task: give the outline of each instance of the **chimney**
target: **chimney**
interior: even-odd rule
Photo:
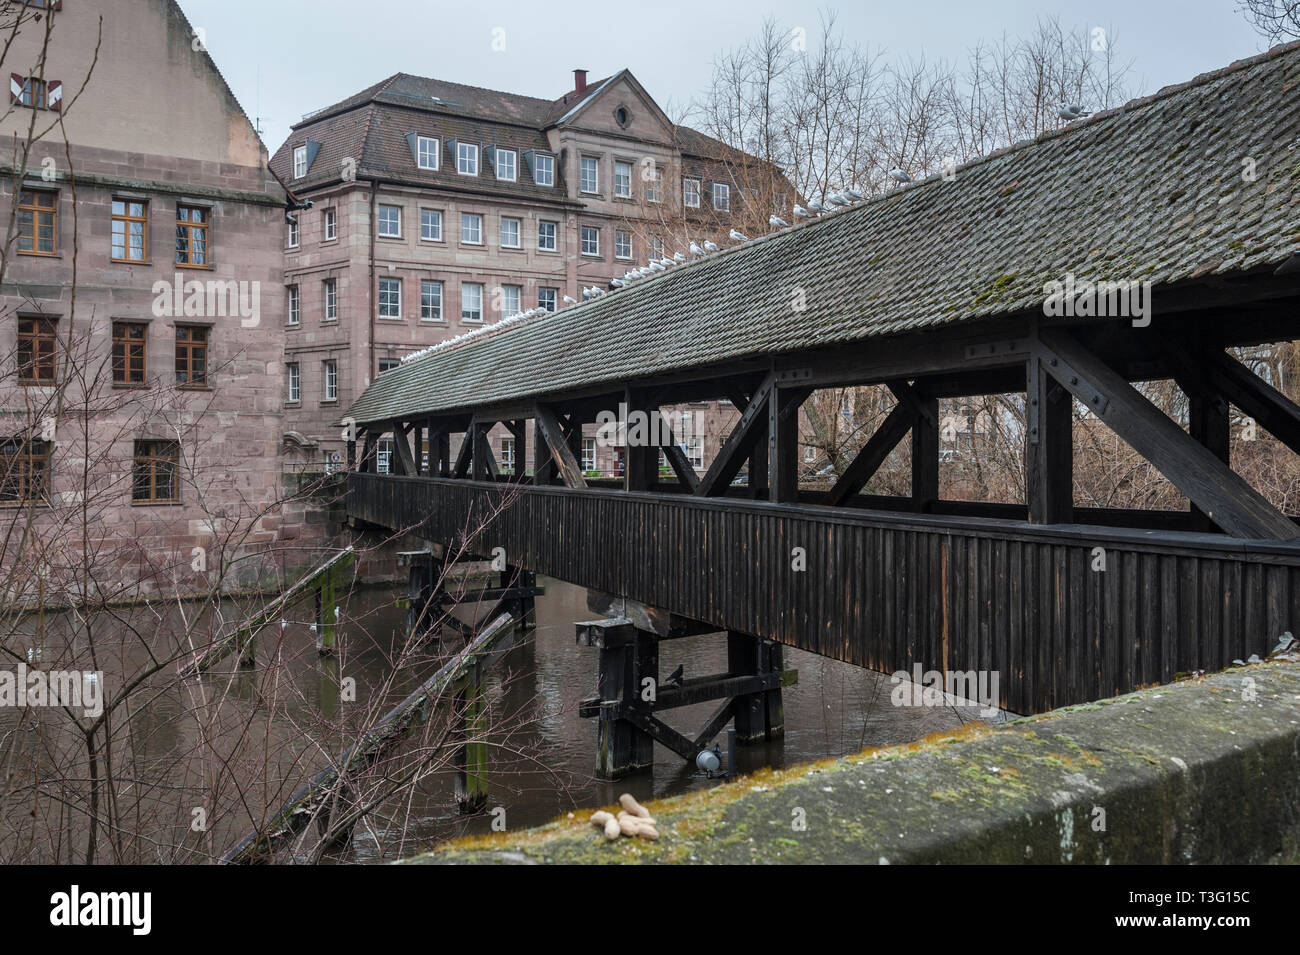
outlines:
[[[574,69],[574,91],[580,94],[584,92],[587,87],[587,70],[583,69]]]

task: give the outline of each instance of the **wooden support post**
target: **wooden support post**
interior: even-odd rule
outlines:
[[[657,697],[659,676],[659,641],[657,635],[651,632],[639,630],[636,633],[631,690],[631,701],[633,708],[643,708],[647,716],[651,714],[653,701],[643,699],[648,688],[652,686]],[[631,750],[630,759],[632,767],[647,768],[653,767],[654,741],[652,737],[639,728],[633,728],[631,735]],[[654,681],[648,685],[647,680]]]
[[[861,491],[882,465],[892,451],[908,433],[912,425],[913,415],[909,406],[901,400],[894,408],[844,471],[827,495],[825,503],[832,506],[838,506]]]
[[[352,471],[356,469],[356,462],[357,444],[355,439],[346,442],[346,469]]]
[[[802,388],[776,388],[768,407],[768,500],[783,503],[796,502],[798,497],[798,414],[800,408],[811,392]]]
[[[441,604],[438,598],[442,591],[444,561],[430,552],[404,555],[409,560],[407,634],[412,636],[429,632],[436,626],[442,614]]]
[[[483,690],[480,663],[476,660],[455,683],[455,709],[459,723],[458,731],[461,741],[457,755],[457,766],[454,786],[458,809],[462,813],[478,813],[485,808],[488,794],[487,787],[488,749],[485,737],[488,728],[486,700]]]
[[[520,419],[513,419],[505,423],[514,441],[513,462],[513,469],[510,480],[515,483],[520,483],[526,480],[528,455],[527,456],[528,445],[527,436],[528,430],[526,420]]]
[[[1051,377],[1039,358],[1029,358],[1027,369],[1026,489],[1029,521],[1042,524],[1071,523],[1073,518],[1072,478],[1073,448],[1073,397]]]
[[[1189,405],[1189,431],[1192,437],[1205,447],[1221,461],[1230,466],[1230,411],[1228,403],[1205,386],[1203,379],[1199,381],[1178,381],[1187,396]],[[1193,528],[1211,533],[1219,529],[1213,520],[1193,502],[1189,506]]]
[[[410,440],[406,430],[400,421],[394,420],[391,424],[394,454],[391,460],[391,466],[394,472],[401,475],[414,476],[419,472],[411,450]]]
[[[737,742],[743,745],[765,739],[765,703],[762,692],[736,696],[733,702],[734,722]],[[728,672],[731,677],[754,675],[759,673],[760,639],[752,635],[735,631],[727,631],[727,644]]]
[[[919,512],[931,513],[939,497],[939,429],[936,397],[921,395],[922,410],[913,417],[912,428],[912,509]]]
[[[376,469],[377,445],[377,436],[373,431],[367,430],[364,436],[363,451],[359,470],[364,473],[375,473]]]
[[[782,690],[778,687],[763,694],[764,700],[765,735],[768,740],[784,737],[784,714]],[[781,644],[770,640],[764,640],[761,647],[760,660],[761,672],[779,674],[783,672],[783,649]]]
[[[555,480],[556,470],[555,464],[541,424],[534,418],[533,432],[534,438],[534,462],[533,485],[538,486],[544,486],[552,484]]]
[[[769,375],[759,387],[747,405],[738,422],[704,476],[700,480],[695,493],[702,496],[723,496],[745,460],[749,458],[755,444],[766,437],[766,404],[775,388],[775,376]]]
[[[657,405],[649,400],[650,396],[646,390],[629,388],[625,389],[624,403],[629,420],[634,412],[639,411],[645,415],[646,423],[642,433],[633,433],[634,429],[629,428],[625,439],[626,453],[624,488],[629,491],[649,491],[658,480],[658,454],[666,424],[660,420]]]
[[[451,472],[450,443],[450,430],[448,425],[444,423],[438,426],[436,431],[431,430],[429,454],[430,452],[430,471],[435,476],[445,478],[450,476]]]
[[[640,768],[635,764],[633,739],[634,729],[631,724],[609,713],[603,713],[598,721],[597,758],[597,773],[601,778],[614,779]],[[621,645],[602,648],[599,653],[597,691],[600,699],[626,702],[634,692],[635,641]]]
[[[338,624],[341,613],[338,601],[338,579],[336,569],[331,567],[320,575],[316,596],[316,611],[317,645],[318,651],[322,656],[335,654],[337,648],[337,638]]]
[[[474,444],[473,440],[474,424],[467,425],[457,452],[456,458],[451,470],[450,476],[455,479],[463,479],[469,476]]]

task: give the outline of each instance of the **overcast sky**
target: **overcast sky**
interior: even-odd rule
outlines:
[[[1065,26],[1108,27],[1120,59],[1134,59],[1136,80],[1145,94],[1266,48],[1237,10],[1238,0],[860,0],[816,6],[783,0],[697,0],[693,2],[536,2],[455,0],[178,0],[195,27],[204,29],[208,48],[250,117],[260,117],[264,141],[273,152],[303,114],[340,100],[398,71],[552,99],[571,89],[573,68],[586,68],[593,80],[627,66],[671,116],[708,86],[713,56],[753,33],[768,16],[788,29],[801,26],[814,36],[820,9],[835,10],[844,39],[895,56],[958,60],[976,40],[1028,34],[1040,16],[1058,15]]]

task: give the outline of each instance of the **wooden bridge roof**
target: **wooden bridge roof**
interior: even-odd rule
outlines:
[[[424,416],[559,394],[607,381],[613,386],[648,376],[1041,310],[1045,283],[1073,273],[1078,279],[1152,281],[1157,316],[1162,285],[1274,266],[1300,252],[1300,42],[1278,48],[959,167],[950,182],[938,175],[804,224],[749,241],[604,297],[500,329],[408,362],[376,379],[348,412],[359,424]],[[801,288],[807,308],[792,307]],[[1254,179],[1242,176],[1253,159]]]

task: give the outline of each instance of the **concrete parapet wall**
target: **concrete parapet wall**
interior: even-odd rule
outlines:
[[[1300,862],[1300,654],[998,725],[940,734],[913,744],[867,751],[855,756],[745,777],[709,790],[648,804],[662,834],[658,843],[626,838],[608,844],[590,824],[585,811],[538,829],[458,841],[407,861],[433,863],[652,862],[747,863],[1237,863]]]

